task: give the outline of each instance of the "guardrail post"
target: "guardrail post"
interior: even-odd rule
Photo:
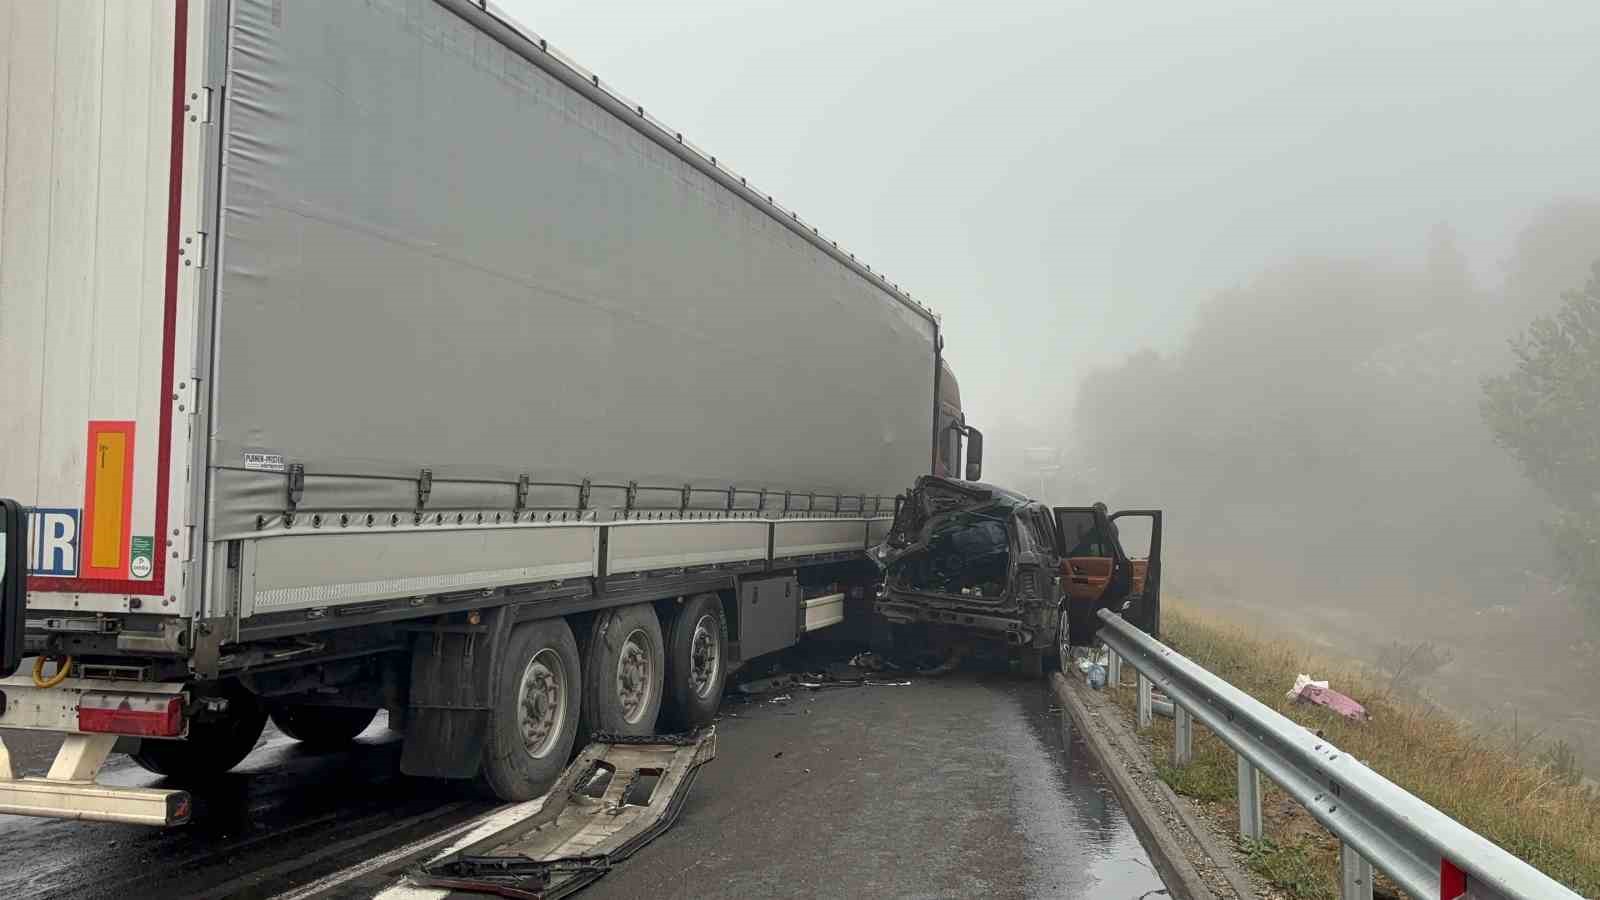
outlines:
[[[1192,718],[1187,709],[1174,702],[1174,740],[1172,757],[1174,767],[1187,766],[1193,760],[1192,745]]]
[[[1111,686],[1115,688],[1121,688],[1121,656],[1115,652],[1108,649],[1108,681]]]
[[[1347,843],[1341,842],[1340,854],[1341,872],[1341,900],[1373,900],[1373,870],[1371,864]]]
[[[1261,786],[1259,770],[1243,755],[1237,755],[1239,820],[1241,836],[1259,840],[1263,835],[1261,804]]]
[[[1142,671],[1138,673],[1137,714],[1138,729],[1145,729],[1150,727],[1152,723],[1151,706],[1151,683]]]

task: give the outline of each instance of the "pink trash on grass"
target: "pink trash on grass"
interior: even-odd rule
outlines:
[[[1332,689],[1314,684],[1307,684],[1300,689],[1297,695],[1300,701],[1313,703],[1324,706],[1345,717],[1354,721],[1363,721],[1368,717],[1363,705],[1355,700]]]

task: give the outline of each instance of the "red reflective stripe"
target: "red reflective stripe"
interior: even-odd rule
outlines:
[[[179,697],[162,697],[87,694],[81,697],[78,713],[78,726],[80,731],[138,736],[176,737],[182,733],[182,705]]]
[[[159,596],[165,592],[168,528],[172,418],[173,367],[175,358],[178,264],[176,251],[180,233],[186,76],[186,48],[188,0],[176,0],[170,134],[167,230],[164,251],[166,257],[164,291],[163,334],[161,371],[160,420],[158,435],[153,568],[150,580],[102,578],[79,578],[29,577],[27,587],[30,592],[75,592]]]
[[[1441,857],[1440,900],[1456,900],[1466,894],[1467,888],[1467,879],[1464,872],[1447,859]]]
[[[178,258],[176,251],[179,243],[182,191],[184,118],[186,86],[187,0],[177,0],[175,10],[168,209],[161,373],[160,416],[157,457],[158,474],[155,501],[154,571],[148,584],[158,596],[165,591],[168,525],[175,343],[177,304]]]

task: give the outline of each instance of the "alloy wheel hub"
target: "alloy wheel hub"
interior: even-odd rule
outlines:
[[[542,758],[550,752],[565,720],[564,670],[559,657],[553,650],[545,649],[535,655],[526,668],[519,687],[518,720],[526,751],[534,758]]]
[[[617,693],[624,720],[630,724],[635,724],[641,720],[648,702],[653,680],[652,663],[649,645],[642,630],[636,629],[626,637],[619,654],[617,669]]]
[[[691,686],[697,697],[706,698],[713,689],[719,670],[720,663],[719,644],[717,637],[717,624],[712,616],[704,615],[696,623],[691,641],[691,663],[689,673]]]

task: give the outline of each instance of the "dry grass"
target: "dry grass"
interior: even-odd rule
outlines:
[[[1425,703],[1403,696],[1391,677],[1319,655],[1290,640],[1175,604],[1164,610],[1164,639],[1175,649],[1309,729],[1314,730],[1379,773],[1585,896],[1600,896],[1600,792],[1577,783],[1548,747],[1535,746],[1526,735],[1486,733],[1469,727]],[[1336,895],[1337,842],[1286,795],[1269,784],[1263,798],[1267,840],[1247,848],[1247,864],[1292,898],[1322,898]],[[1164,764],[1157,767],[1175,791],[1218,806],[1218,815],[1236,823],[1234,755],[1197,723],[1194,734],[1195,762],[1181,771]],[[1319,707],[1288,701],[1284,694],[1302,671],[1365,703],[1372,719],[1354,724]],[[1172,724],[1158,716],[1152,735],[1159,761],[1170,759]],[[1131,710],[1135,691],[1128,687],[1115,692],[1117,701]]]

